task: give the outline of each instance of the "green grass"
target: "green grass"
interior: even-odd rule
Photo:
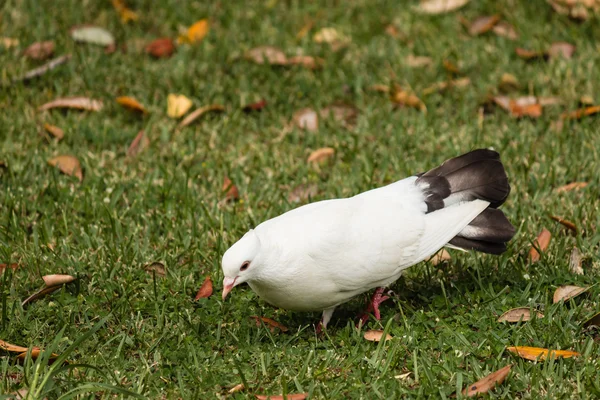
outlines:
[[[94,367],[48,368],[42,360],[21,365],[6,353],[0,360],[0,395],[46,381],[50,400],[70,391],[97,390],[98,398],[127,397],[127,390],[148,398],[217,398],[242,381],[248,388],[230,398],[251,398],[253,394],[309,392],[312,398],[445,398],[507,363],[515,365],[506,382],[490,393],[493,398],[596,398],[600,397],[599,332],[583,330],[580,324],[600,309],[600,287],[567,304],[552,305],[553,290],[563,284],[593,285],[599,278],[599,118],[567,121],[562,132],[550,128],[561,112],[576,109],[581,95],[600,96],[599,19],[576,23],[553,12],[545,2],[474,1],[458,12],[434,17],[416,14],[409,3],[358,1],[255,1],[243,5],[231,2],[128,1],[141,16],[140,21],[123,26],[109,2],[8,0],[0,9],[0,36],[19,38],[18,49],[0,49],[0,157],[9,167],[0,171],[0,263],[19,263],[19,269],[2,275],[0,338],[14,344],[46,347],[75,363]],[[299,205],[288,201],[288,193],[301,183],[318,187],[314,200],[352,195],[433,167],[445,159],[478,147],[496,147],[505,162],[514,189],[503,209],[519,230],[508,251],[501,257],[454,252],[448,265],[415,265],[392,288],[396,296],[382,307],[382,322],[369,321],[368,329],[388,329],[394,340],[378,344],[365,341],[353,325],[367,298],[363,295],[338,309],[324,338],[316,337],[313,326],[320,314],[280,311],[259,300],[247,286],[237,287],[225,303],[220,300],[222,253],[250,227]],[[482,119],[478,112],[488,93],[494,93],[502,73],[513,73],[522,85],[515,95],[560,96],[564,104],[545,108],[540,119],[514,119],[499,108]],[[423,97],[429,113],[394,108],[385,95],[367,90],[370,85],[395,82],[419,92],[435,82],[449,79],[441,64],[446,58],[458,64],[472,85]],[[361,111],[353,130],[324,120],[316,134],[295,129],[277,142],[295,110],[306,107],[320,108],[338,100],[353,104]],[[195,47],[181,46],[171,59],[155,60],[135,52],[135,41],[171,36],[203,17],[213,22],[207,38]],[[72,61],[30,83],[9,85],[10,79],[38,65],[19,54],[28,44],[41,40],[55,40],[58,54],[72,53]],[[256,65],[239,58],[246,50],[259,45],[276,45],[292,55],[298,51],[325,59],[323,70]],[[226,105],[227,113],[204,116],[199,123],[179,131],[165,113],[168,93],[180,93],[192,98],[195,107],[216,103]],[[458,14],[468,19],[497,12],[516,27],[521,37],[515,42],[489,34],[472,39],[458,23]],[[106,55],[101,47],[74,43],[67,34],[71,25],[93,23],[109,29],[129,51]],[[102,112],[36,112],[37,107],[56,96],[86,95],[106,102]],[[578,47],[573,59],[527,63],[515,56],[514,47],[545,49],[554,41],[569,41]],[[511,344],[578,350],[580,358],[534,362],[518,359],[504,349]],[[62,272],[79,277],[78,282],[23,309],[21,301],[40,287],[42,275]],[[49,157],[71,153],[81,160],[85,177],[82,184],[46,165]],[[496,316],[515,306],[540,307],[544,319],[516,325],[497,324]],[[321,27],[332,27],[352,38],[349,47],[336,53],[311,38]],[[540,262],[530,266],[527,255],[533,239],[544,226],[553,233],[552,243]],[[115,104],[114,97],[132,95],[149,108],[151,114],[140,119]],[[318,169],[305,163],[309,152],[325,145],[337,149],[333,162]],[[142,128],[152,142],[135,160],[126,158],[127,146]],[[227,174],[238,186],[242,197],[238,203],[223,204],[222,181]],[[287,335],[254,325],[251,315],[270,316],[290,328]],[[585,256],[583,277],[570,273],[567,260],[575,244]],[[576,222],[581,232],[574,238],[547,217],[550,212]],[[39,135],[44,121],[64,128],[65,138],[57,143]],[[193,297],[206,276],[212,276],[216,295],[194,303]],[[403,60],[410,54],[430,56],[435,61],[429,68],[409,68]],[[557,194],[554,189],[573,180],[591,183],[583,190]],[[167,266],[165,278],[149,275],[143,266],[159,260]],[[261,112],[245,114],[240,107],[265,97],[269,105]],[[302,40],[295,36],[310,18],[315,26]],[[402,33],[397,40],[383,33],[390,22]],[[404,381],[394,376],[409,372]]]

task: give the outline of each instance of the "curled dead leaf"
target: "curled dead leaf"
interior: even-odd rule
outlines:
[[[510,40],[517,40],[519,37],[518,33],[512,25],[505,21],[499,21],[491,30],[498,36],[506,38]]]
[[[36,42],[30,45],[23,53],[27,58],[38,61],[44,60],[51,57],[53,54],[55,49],[55,45],[53,41],[44,41],[40,42]]]
[[[53,286],[48,286],[41,289],[22,301],[21,306],[24,307],[28,304],[32,302],[42,298],[56,291],[57,291],[63,287],[62,285],[55,285]]]
[[[184,95],[173,94],[169,94],[167,98],[167,115],[171,118],[175,119],[180,117],[187,113],[192,106],[192,101]]]
[[[149,43],[145,48],[146,53],[156,58],[167,58],[171,57],[174,53],[176,49],[174,42],[171,38],[159,38]]]
[[[66,284],[73,282],[76,278],[70,275],[58,274],[53,274],[51,275],[46,275],[42,277],[43,280],[46,286],[48,287]]]
[[[239,383],[241,384],[236,385],[230,389],[228,391],[229,394],[231,394],[239,392],[245,389],[245,387],[243,383]]]
[[[392,88],[390,98],[393,103],[402,106],[410,107],[415,108],[425,113],[428,111],[424,103],[417,96],[404,90],[399,86],[395,84]]]
[[[166,277],[166,269],[164,264],[160,262],[154,262],[145,266],[144,267],[145,271],[149,273],[150,275],[154,275],[154,274],[159,277]]]
[[[260,46],[250,50],[245,53],[245,58],[258,64],[283,65],[287,65],[288,61],[286,55],[279,49],[275,47],[271,46]]]
[[[64,137],[64,131],[60,128],[56,126],[46,123],[44,125],[44,129],[59,141]]]
[[[379,342],[383,340],[386,341],[392,339],[392,336],[386,333],[384,337],[384,331],[380,330],[370,330],[366,332],[365,333],[363,337],[367,340],[370,341]]]
[[[527,61],[539,59],[547,59],[548,57],[548,53],[543,51],[535,51],[522,48],[516,48],[514,52],[518,55],[517,56]]]
[[[517,307],[509,310],[502,314],[497,320],[497,322],[510,322],[508,323],[525,322],[531,320],[534,316],[539,319],[545,317],[542,313],[534,310],[532,315],[530,307]]]
[[[116,97],[116,102],[126,108],[133,111],[140,112],[145,114],[148,112],[147,111],[142,104],[138,102],[135,98],[127,96]]]
[[[243,111],[247,112],[256,111],[260,111],[265,107],[267,103],[265,99],[263,99],[259,101],[254,103],[248,104],[242,107]]]
[[[593,106],[589,107],[583,108],[570,112],[564,113],[561,116],[562,119],[580,119],[586,116],[594,115],[595,114],[600,113],[600,106]]]
[[[178,39],[178,43],[194,44],[202,41],[209,32],[209,22],[206,18],[198,21],[188,28],[185,35],[180,35]]]
[[[571,191],[585,188],[588,184],[588,182],[573,182],[559,187],[554,190],[558,193]]]
[[[561,301],[567,301],[578,296],[587,291],[590,287],[582,287],[571,285],[559,286],[554,293],[553,298],[553,303],[555,304]]]
[[[546,229],[544,227],[537,237],[529,253],[529,257],[531,262],[535,262],[539,261],[541,256],[540,253],[545,251],[549,245],[551,238],[551,233]]]
[[[30,356],[32,360],[36,360],[40,355],[42,351],[39,347],[35,347],[31,349]],[[26,359],[27,355],[27,349],[26,351],[17,355],[16,358],[18,361],[22,362]],[[58,358],[58,354],[54,353],[52,353],[49,358],[50,364],[57,358]]]
[[[207,298],[211,296],[213,292],[213,285],[210,276],[207,276],[204,281],[196,295],[194,299],[195,301],[200,299],[201,298]]]
[[[319,163],[329,159],[334,155],[335,151],[333,148],[329,147],[325,147],[316,150],[312,152],[309,156],[307,160],[308,163]]]
[[[38,111],[44,111],[55,108],[60,108],[75,109],[91,111],[99,111],[103,108],[103,104],[101,101],[88,98],[84,97],[71,97],[69,98],[60,98],[44,104],[42,106],[38,107]]]
[[[500,15],[495,15],[489,16],[481,16],[472,21],[469,28],[469,35],[475,36],[483,34],[490,31],[501,19]]]
[[[424,0],[426,1],[421,1],[417,9],[423,13],[432,15],[448,13],[456,10],[466,5],[470,0]]]
[[[288,328],[287,327],[272,319],[267,317],[257,316],[252,316],[252,317],[255,321],[257,326],[260,327],[261,325],[261,321],[269,328],[272,333],[275,329],[279,329],[283,332],[287,332]]]
[[[575,234],[577,234],[577,229],[576,225],[572,222],[562,218],[558,216],[550,215],[550,218],[555,221],[559,223],[571,231]]]
[[[26,347],[20,346],[9,343],[3,340],[0,340],[0,349],[1,349],[8,352],[13,352],[20,353],[25,352],[29,349]]]
[[[222,186],[222,190],[225,194],[225,199],[228,200],[238,200],[239,198],[239,191],[236,185],[231,181],[229,177],[225,176],[224,181]]]
[[[269,395],[271,396],[264,395],[260,395],[256,394],[255,396],[257,400],[304,400],[308,397],[308,393],[300,393],[296,394],[288,394],[284,396],[282,395]]]
[[[510,372],[512,365],[508,365],[492,373],[478,381],[470,385],[461,392],[468,397],[472,397],[481,394],[486,393],[497,385],[501,384],[503,382]]]
[[[533,361],[539,360],[543,360],[547,358],[569,358],[581,355],[577,352],[568,350],[551,350],[544,348],[533,347],[523,346],[511,346],[506,349],[514,354],[515,354],[522,358]]]
[[[197,109],[184,118],[179,125],[179,128],[181,128],[189,125],[205,114],[211,112],[221,112],[225,111],[225,107],[221,105],[215,104],[205,106]]]
[[[83,179],[83,174],[80,162],[76,157],[68,155],[61,155],[48,160],[48,164],[54,167],[58,167],[62,173],[71,176],[77,177],[81,183]]]
[[[506,93],[511,91],[516,90],[520,87],[519,83],[517,79],[514,75],[506,73],[504,73],[501,77],[498,87],[498,89],[502,92]]]
[[[446,249],[442,248],[442,249],[432,256],[426,261],[430,262],[434,266],[439,264],[445,261],[447,261],[451,260],[451,256]]]
[[[149,138],[145,134],[145,130],[140,130],[134,139],[131,143],[127,151],[127,157],[134,157],[146,148],[150,143]]]
[[[305,55],[300,55],[298,56],[294,56],[287,59],[287,65],[299,65],[309,69],[317,69],[323,66],[325,61],[321,58]]]
[[[296,111],[293,116],[293,122],[298,128],[306,130],[310,132],[314,132],[318,130],[319,120],[318,115],[316,111],[310,108],[307,108]]]
[[[583,275],[584,273],[582,266],[582,255],[578,248],[574,247],[571,253],[569,260],[569,268],[572,273],[580,275]]]

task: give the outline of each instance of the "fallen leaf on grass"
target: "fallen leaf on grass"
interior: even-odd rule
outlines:
[[[24,56],[30,59],[38,61],[44,60],[52,56],[55,49],[55,45],[53,41],[44,41],[40,42],[36,42],[32,44],[23,51]]]
[[[48,287],[60,285],[67,284],[74,281],[75,279],[76,278],[70,275],[58,274],[50,274],[52,275],[47,275],[42,277],[43,280],[46,286]]]
[[[400,33],[398,29],[395,25],[391,24],[388,24],[385,28],[385,33],[390,36],[394,38],[398,38],[400,35]]]
[[[19,40],[15,38],[5,37],[0,37],[0,41],[5,49],[9,49],[9,48],[18,46],[19,44]]]
[[[452,88],[462,88],[467,86],[471,84],[470,78],[466,77],[448,81],[438,82],[424,89],[422,92],[423,95],[428,95],[435,92],[442,91]]]
[[[316,69],[321,68],[324,64],[324,60],[320,58],[311,56],[303,55],[294,56],[287,59],[287,65],[299,65],[309,69]]]
[[[242,107],[242,110],[246,112],[256,111],[260,111],[265,107],[267,103],[265,99],[263,99],[259,101],[254,103],[248,104]]]
[[[424,103],[417,96],[413,94],[403,90],[400,86],[394,85],[392,89],[390,98],[393,103],[402,106],[410,107],[415,108],[425,113],[428,111]]]
[[[588,182],[573,182],[559,187],[554,190],[558,193],[571,191],[585,188],[588,184]]]
[[[542,105],[537,97],[533,96],[528,96],[512,99],[506,96],[492,96],[492,101],[499,106],[510,113],[514,117],[519,118],[524,116],[535,118],[540,117],[542,113]]]
[[[593,106],[579,109],[571,112],[563,113],[561,116],[562,119],[580,119],[586,116],[589,116],[598,113],[600,113],[600,105],[598,106]]]
[[[229,394],[231,394],[239,392],[245,389],[245,387],[243,383],[239,383],[241,384],[236,385],[230,389],[228,391]]]
[[[550,218],[555,221],[559,223],[571,231],[575,234],[577,234],[577,229],[576,225],[572,222],[564,219],[558,216],[550,215]]]
[[[296,35],[296,40],[300,40],[306,36],[314,26],[314,20],[308,20],[302,27],[298,32]]]
[[[530,307],[517,307],[519,308],[514,308],[507,311],[500,316],[497,320],[497,322],[508,322],[512,323],[519,322],[525,322],[531,320],[534,315],[537,318],[542,318],[545,316],[537,310],[532,316]]]
[[[569,268],[572,273],[580,275],[583,275],[584,273],[582,266],[582,257],[581,253],[577,247],[574,247],[571,253],[569,260]]]
[[[130,145],[127,151],[127,157],[134,157],[146,148],[150,143],[149,138],[145,134],[145,130],[140,130]]]
[[[64,137],[64,131],[60,128],[56,126],[46,123],[44,123],[44,129],[59,141]]]
[[[264,324],[268,325],[267,326],[273,333],[276,328],[281,330],[283,332],[287,332],[288,328],[287,327],[272,319],[267,317],[252,316],[252,317],[255,321],[257,326],[260,327],[261,325],[261,320]]]
[[[427,261],[431,263],[431,264],[435,266],[445,261],[447,261],[451,260],[451,256],[446,249],[442,249],[428,259]]]
[[[569,358],[581,355],[577,352],[568,350],[551,350],[544,348],[533,347],[523,346],[511,346],[506,349],[522,358],[533,361],[539,360],[543,360],[549,357],[554,358]]]
[[[156,58],[167,58],[171,57],[174,53],[176,48],[172,39],[170,38],[159,38],[149,43],[145,48],[146,53]]]
[[[584,95],[580,97],[579,102],[582,105],[592,106],[595,102],[592,96],[586,95]]]
[[[592,0],[547,0],[547,1],[557,13],[570,17],[572,19],[579,21],[584,21],[588,19],[590,14],[593,14],[598,12],[600,8],[600,4],[596,1]]]
[[[316,150],[312,152],[309,156],[307,160],[308,163],[319,163],[324,161],[334,156],[335,151],[333,148],[329,147],[325,147]]]
[[[293,116],[293,122],[298,128],[306,130],[310,132],[315,132],[318,128],[319,120],[317,112],[310,108],[307,108],[296,111]]]
[[[489,16],[481,16],[477,18],[472,22],[470,23],[469,32],[470,35],[475,36],[483,34],[490,31],[501,19],[500,15],[495,15]]]
[[[113,35],[110,32],[103,28],[94,26],[82,26],[73,28],[70,32],[71,36],[74,40],[78,42],[82,42],[104,46],[111,46],[115,44],[115,40]]]
[[[283,65],[287,65],[288,61],[286,55],[279,49],[275,47],[269,46],[260,46],[250,50],[245,53],[245,58],[254,62],[258,64]]]
[[[194,301],[198,300],[201,298],[207,298],[211,296],[213,292],[213,285],[210,276],[207,276],[204,281],[196,295],[194,299]]]
[[[442,63],[443,68],[448,72],[452,74],[460,74],[461,72],[459,68],[456,64],[449,60],[445,59]]]
[[[367,340],[370,341],[379,342],[382,340],[386,341],[392,339],[392,336],[389,334],[385,334],[385,338],[384,335],[384,331],[380,330],[370,330],[366,332],[365,333],[363,337]]]
[[[255,395],[256,399],[259,400],[304,400],[308,397],[308,393],[300,393],[298,394],[288,394],[284,396],[285,395],[269,395],[271,396],[263,395]]]
[[[335,28],[326,27],[319,30],[319,31],[314,34],[313,39],[316,43],[325,43],[329,44],[334,52],[346,46],[350,42],[349,38],[344,35],[339,33]]]
[[[565,42],[556,42],[551,44],[549,51],[548,49],[548,54],[551,58],[555,58],[561,56],[566,59],[571,59],[576,49],[575,45]]]
[[[119,14],[120,18],[123,23],[127,23],[131,21],[136,21],[139,17],[136,13],[127,7],[124,0],[112,0],[113,7],[116,9]]]
[[[571,285],[559,286],[554,293],[553,298],[553,303],[555,304],[561,301],[567,301],[578,296],[587,291],[590,287],[582,287]]]
[[[17,269],[18,268],[18,264],[14,263],[9,264],[3,263],[1,264],[0,265],[0,274],[1,274],[7,269],[12,269],[13,271]]]
[[[71,57],[71,55],[63,55],[52,60],[39,67],[38,67],[27,72],[23,75],[19,77],[14,79],[14,81],[22,81],[26,82],[30,80],[41,76],[63,64],[68,61]]]
[[[583,327],[586,328],[593,326],[600,327],[600,312],[599,312],[584,322]]]
[[[167,100],[167,115],[171,118],[175,119],[180,117],[187,113],[192,106],[192,101],[184,95],[169,94]]]
[[[84,97],[72,97],[70,98],[60,98],[44,104],[42,106],[38,107],[38,111],[44,111],[55,108],[61,108],[76,109],[90,111],[99,111],[103,108],[103,104],[101,101],[88,98]]]
[[[62,288],[66,284],[73,282],[75,278],[69,275],[56,274],[54,275],[47,275],[42,277],[45,283],[45,287],[44,287],[27,298],[21,303],[22,307],[30,303],[56,291]]]
[[[390,87],[389,85],[379,84],[376,84],[369,86],[368,89],[374,91],[382,93],[389,93],[390,91]]]
[[[20,353],[25,352],[29,349],[26,347],[20,346],[12,344],[2,340],[0,340],[0,349],[1,349],[8,352],[13,352]]]
[[[421,2],[417,8],[420,11],[424,13],[433,15],[446,13],[454,11],[466,5],[470,0],[427,0]]]
[[[48,164],[54,167],[58,167],[62,173],[71,176],[77,177],[81,183],[83,179],[83,174],[80,162],[76,157],[68,155],[61,155],[48,160]]]
[[[511,91],[516,90],[520,87],[519,83],[517,79],[514,75],[506,73],[504,73],[501,77],[500,81],[498,85],[498,89],[502,92],[506,93]]]
[[[295,203],[305,201],[315,196],[318,192],[318,186],[314,184],[307,185],[305,184],[301,184],[296,187],[289,193],[288,198],[288,202]]]
[[[510,40],[517,40],[519,37],[518,33],[512,25],[505,21],[500,21],[491,29],[497,36],[504,37]]]
[[[192,112],[187,117],[183,119],[179,125],[179,128],[181,128],[189,125],[195,121],[203,115],[210,112],[222,112],[226,110],[223,105],[213,104],[199,108]]]
[[[138,102],[135,98],[127,96],[116,97],[116,102],[126,108],[133,111],[140,112],[146,115],[147,111],[142,104]]]
[[[150,264],[149,264],[144,267],[145,271],[152,275],[153,274],[160,277],[166,277],[166,269],[163,263],[159,262],[154,262]]]
[[[351,105],[343,103],[336,103],[329,106],[325,107],[319,111],[319,116],[324,119],[331,118],[335,121],[343,124],[348,127],[352,126],[355,122],[358,114],[358,109]]]
[[[543,229],[539,234],[534,242],[533,246],[530,250],[529,255],[531,262],[535,262],[539,261],[541,256],[540,253],[546,250],[549,245],[551,238],[551,233],[547,229],[543,228]]]
[[[41,348],[35,347],[31,349],[30,356],[32,360],[36,360],[40,355],[42,352]],[[27,355],[27,351],[17,355],[16,358],[18,361],[22,362],[26,359]],[[55,353],[52,353],[49,359],[50,363],[51,364],[59,355]]]
[[[178,43],[184,43],[193,44],[202,41],[207,34],[209,30],[209,23],[207,19],[203,19],[198,21],[188,28],[185,35],[180,35],[178,39]]]
[[[28,304],[41,298],[58,290],[63,287],[60,285],[56,285],[58,286],[45,287],[36,292],[24,300],[23,301],[21,305],[23,307]]]
[[[527,61],[538,59],[543,59],[548,58],[548,54],[546,52],[542,51],[535,51],[522,48],[515,48],[515,53],[521,58]]]
[[[229,177],[226,176],[223,183],[222,188],[222,192],[226,193],[225,194],[225,199],[229,201],[230,200],[238,200],[239,198],[239,192],[237,186],[231,181]]]
[[[503,382],[510,372],[512,365],[508,365],[492,373],[478,381],[470,385],[463,390],[462,394],[468,397],[472,397],[481,394],[486,393],[490,390],[494,388],[496,384],[500,384]]]
[[[405,60],[406,63],[409,67],[414,68],[420,68],[428,66],[432,64],[433,64],[433,60],[431,57],[423,56],[415,56],[411,54],[411,55],[407,56]]]

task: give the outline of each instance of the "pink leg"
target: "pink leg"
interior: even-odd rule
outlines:
[[[326,329],[327,325],[331,318],[336,307],[332,307],[332,308],[324,310],[323,313],[322,318],[316,328],[316,332],[318,336],[322,333],[323,329]]]
[[[378,287],[375,291],[371,300],[367,308],[363,314],[360,318],[359,324],[364,325],[368,321],[370,312],[374,314],[376,320],[380,320],[381,317],[379,309],[379,305],[389,298],[389,296],[384,296],[383,293],[386,289],[382,287]]]

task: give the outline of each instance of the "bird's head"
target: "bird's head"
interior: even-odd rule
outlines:
[[[225,252],[222,259],[222,268],[224,275],[222,299],[225,299],[230,291],[236,286],[251,279],[256,273],[257,266],[255,261],[260,250],[261,244],[259,239],[254,230],[250,230],[238,241]]]

